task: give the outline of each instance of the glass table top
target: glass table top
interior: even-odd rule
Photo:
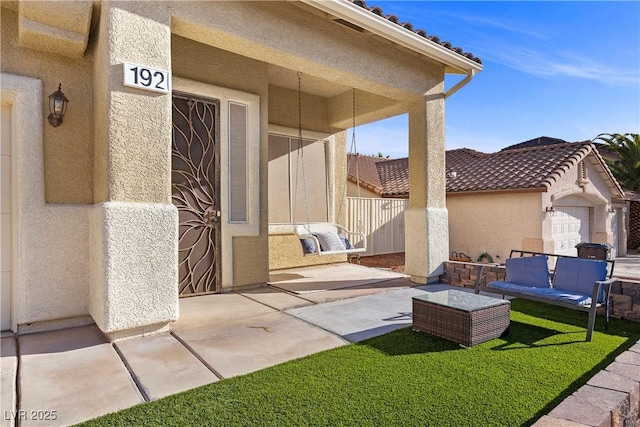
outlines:
[[[448,290],[436,292],[428,292],[420,296],[413,297],[413,299],[424,301],[457,309],[465,311],[474,311],[480,309],[498,306],[507,303],[507,300],[480,295],[474,293],[455,290]]]

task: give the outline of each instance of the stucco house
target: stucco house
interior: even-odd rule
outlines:
[[[415,246],[407,248],[407,271],[417,283],[436,280],[448,255],[448,235],[444,194],[444,100],[470,81],[482,68],[479,58],[359,0],[269,2],[221,1],[111,2],[81,0],[72,2],[1,1],[2,207],[2,329],[22,333],[94,323],[112,339],[165,330],[179,315],[179,297],[229,291],[267,283],[270,269],[345,260],[345,256],[305,258],[292,228],[300,206],[292,201],[302,195],[290,184],[302,173],[296,161],[301,143],[305,148],[308,202],[313,221],[343,222],[336,208],[345,196],[346,128],[408,112],[412,165],[412,207],[406,214],[408,231],[415,237]],[[460,82],[445,91],[445,74],[460,74]]]
[[[626,254],[627,213],[628,207],[623,191],[611,173],[595,146],[589,141],[575,143],[549,138],[541,139],[545,141],[555,140],[547,144],[539,144],[539,137],[536,143],[527,142],[509,147],[495,153],[483,153],[465,148],[446,151],[446,204],[449,215],[449,244],[451,251],[466,253],[475,261],[485,253],[496,263],[508,257],[511,249],[520,249],[570,255],[576,255],[576,244],[583,242],[612,244],[609,256],[621,256]],[[358,155],[361,197],[405,198],[409,195],[409,159],[384,159]],[[349,195],[354,197],[356,186],[355,161],[351,161],[349,177]]]

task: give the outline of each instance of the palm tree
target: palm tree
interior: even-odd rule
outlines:
[[[640,192],[640,134],[627,133],[625,134],[610,134],[602,133],[595,138],[605,143],[607,148],[616,153],[619,158],[614,160],[605,159],[612,172],[622,187],[636,192]]]

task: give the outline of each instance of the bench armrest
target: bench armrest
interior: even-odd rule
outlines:
[[[355,231],[351,231],[344,227],[338,224],[336,224],[336,228],[337,227],[339,232],[343,233],[347,238],[351,239],[351,243],[353,244],[353,240],[354,240],[352,236],[359,237],[363,248],[367,248],[367,242],[366,235],[362,232]]]
[[[301,234],[297,236],[300,239],[312,239],[315,245],[315,251],[312,253],[315,253],[320,256],[321,246],[320,248],[320,243],[317,237],[312,234]]]
[[[482,275],[486,267],[496,267],[505,266],[505,263],[494,263],[490,264],[486,264],[482,265],[478,273],[474,286],[474,290],[477,295],[480,291]]]
[[[608,301],[611,289],[611,285],[620,280],[616,276],[608,279],[600,281],[596,281],[593,288],[592,295],[592,301],[598,301],[598,295],[600,287],[602,286],[605,292],[605,304],[608,304]]]

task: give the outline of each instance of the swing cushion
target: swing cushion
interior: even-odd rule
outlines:
[[[346,249],[353,249],[354,247],[344,234],[338,234],[338,236]]]
[[[314,240],[310,238],[306,238],[308,239],[300,239],[300,241],[302,245],[304,253],[307,254],[315,253],[316,251],[316,245]],[[311,233],[315,236],[317,234],[315,233]]]
[[[336,232],[318,232],[317,235],[322,251],[338,251],[345,250],[346,248]]]

